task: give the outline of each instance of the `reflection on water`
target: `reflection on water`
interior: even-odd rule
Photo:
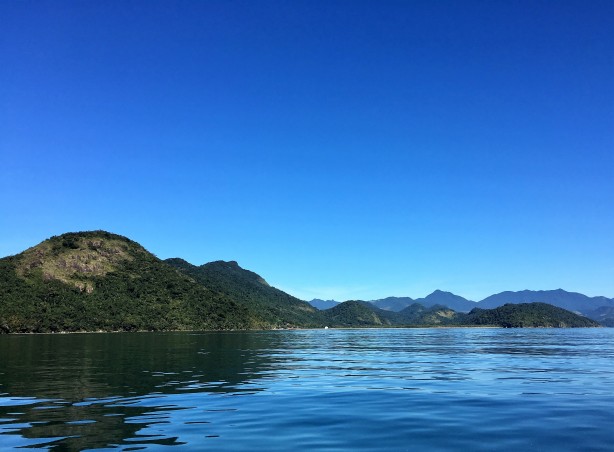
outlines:
[[[216,333],[139,333],[0,336],[0,444],[1,448],[29,446],[67,449],[118,448],[127,450],[174,445],[189,449],[266,450],[309,449],[442,449],[505,450],[527,447],[542,449],[607,449],[614,439],[612,428],[614,417],[614,329],[549,330],[455,329],[391,329],[383,330],[324,330]]]
[[[138,437],[138,444],[179,444],[178,438],[137,435],[143,426],[162,422],[168,411],[184,408],[184,401],[189,402],[190,396],[179,397],[192,392],[225,393],[255,392],[262,389],[251,383],[267,369],[266,358],[260,351],[275,343],[275,337],[255,334],[136,333],[132,334],[91,334],[6,336],[1,338],[2,362],[0,366],[0,417],[1,433],[18,433],[26,438],[40,438],[66,445],[75,450],[124,443]],[[174,394],[173,402],[165,402],[164,394]]]

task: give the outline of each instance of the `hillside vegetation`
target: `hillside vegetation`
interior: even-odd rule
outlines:
[[[182,259],[174,258],[164,261],[170,265],[176,268],[182,273],[192,278],[197,282],[210,289],[223,294],[231,299],[246,305],[256,315],[267,320],[270,324],[280,327],[316,327],[322,325],[323,317],[319,311],[311,305],[269,285],[265,280],[256,273],[243,269],[234,261],[217,261],[199,266],[193,265]]]
[[[475,308],[469,314],[462,316],[460,320],[462,324],[473,325],[490,325],[515,328],[524,327],[593,327],[599,325],[596,321],[580,316],[561,308],[544,303],[537,303],[509,304],[493,309],[485,309]]]
[[[182,275],[129,239],[102,231],[71,233],[51,238],[16,256],[0,259],[0,330],[7,332],[99,331],[113,331],[252,328],[267,324],[263,320],[254,315],[243,305]]]
[[[466,315],[440,305],[426,307],[415,302],[399,312],[380,309],[372,303],[361,301],[348,301],[322,311],[270,285],[256,273],[243,269],[235,262],[218,261],[196,266],[178,258],[162,261],[128,238],[102,231],[65,234],[51,238],[17,255],[0,259],[0,333],[42,332],[186,330],[205,330],[334,327],[457,326],[551,327],[597,326],[595,322],[567,311],[542,303],[507,305],[492,310],[475,309]]]
[[[396,322],[389,317],[387,312],[374,307],[368,303],[363,301],[348,301],[323,311],[324,317],[331,326],[344,327],[381,327],[394,325]]]

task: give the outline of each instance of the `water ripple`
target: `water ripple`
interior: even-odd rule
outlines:
[[[28,447],[77,450],[94,449],[134,450],[173,446],[186,449],[245,450],[417,450],[608,450],[614,439],[614,330],[395,329],[391,330],[334,330],[216,333],[177,333],[22,336],[0,337],[3,359],[0,363],[0,441],[3,448]]]

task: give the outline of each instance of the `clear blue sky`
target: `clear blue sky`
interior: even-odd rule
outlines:
[[[195,264],[230,259],[262,275],[272,284],[302,298],[373,299],[392,295],[419,297],[441,288],[475,300],[505,290],[558,288],[614,298],[614,1],[601,1],[189,1],[4,1],[0,3],[0,256],[12,255],[53,235],[71,231],[103,229],[130,237],[161,258],[180,256]]]

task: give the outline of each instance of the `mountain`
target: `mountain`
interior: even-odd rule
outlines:
[[[388,318],[387,312],[379,309],[364,301],[357,301],[353,300],[341,303],[332,308],[322,311],[328,325],[340,327],[373,327],[392,326],[395,322]]]
[[[384,310],[398,312],[402,310],[414,302],[414,300],[408,297],[388,297],[383,299],[368,301],[372,304],[378,308]]]
[[[369,302],[381,309],[397,312],[401,311],[414,303],[418,303],[424,306],[429,307],[438,305],[447,307],[456,311],[463,312],[468,312],[472,309],[477,306],[475,302],[466,299],[462,297],[449,292],[445,292],[440,290],[436,290],[425,298],[414,299],[407,297],[388,297],[383,299],[373,300]]]
[[[560,289],[555,290],[537,291],[527,290],[515,292],[508,291],[490,296],[479,302],[477,306],[480,308],[494,308],[511,303],[527,303],[538,302],[550,304],[565,309],[587,315],[592,311],[602,306],[614,307],[614,300],[603,297],[589,297],[580,293],[570,292]]]
[[[416,299],[415,302],[423,305],[429,307],[429,306],[442,305],[459,312],[468,312],[478,305],[474,302],[452,293],[439,290],[436,290],[425,298]]]
[[[598,322],[604,326],[609,327],[614,327],[614,307],[610,306],[602,306],[592,311],[588,312],[586,316]]]
[[[332,307],[336,306],[341,302],[339,302],[332,300],[312,299],[314,300],[309,301],[309,305],[310,304],[314,307],[319,310],[323,310],[332,308]]]
[[[614,299],[609,299],[605,297],[589,297],[580,293],[568,292],[558,288],[558,290],[536,291],[527,290],[515,292],[508,291],[490,296],[477,303],[449,292],[437,290],[423,298],[414,299],[407,297],[390,297],[369,301],[376,307],[390,311],[399,312],[414,303],[418,303],[426,307],[437,306],[445,306],[458,312],[468,312],[477,307],[485,309],[490,309],[509,304],[529,303],[538,302],[545,303],[575,312],[599,321],[599,315],[593,315],[596,309],[603,307],[614,307]]]
[[[182,259],[172,258],[165,261],[183,274],[194,279],[198,283],[244,305],[271,324],[277,327],[313,327],[322,325],[323,321],[319,311],[311,305],[269,285],[259,274],[241,268],[236,261],[217,261],[198,266],[193,265]]]
[[[428,325],[432,326],[437,325],[448,325],[452,324],[459,314],[445,306],[437,305],[428,307],[416,302],[399,312],[397,318],[399,323],[403,325]]]
[[[578,315],[565,309],[544,303],[534,303],[507,304],[493,309],[487,309],[475,308],[468,314],[464,315],[458,319],[459,324],[474,325],[495,326],[512,328],[533,327],[596,327],[600,325],[595,321]]]
[[[493,309],[485,309],[475,308],[468,313],[460,313],[445,306],[437,305],[427,307],[418,303],[414,303],[399,312],[388,311],[377,308],[371,302],[357,301],[348,301],[323,312],[331,326],[354,327],[373,327],[396,326],[400,327],[423,326],[484,326],[513,328],[530,327],[596,327],[600,326],[597,322],[564,309],[543,303],[509,304]]]
[[[413,303],[397,312],[378,308],[375,302],[349,301],[321,311],[309,304],[271,286],[258,274],[242,268],[234,261],[218,261],[196,266],[180,258],[160,260],[137,243],[125,237],[103,231],[89,231],[55,236],[19,254],[0,259],[0,333],[100,331],[211,330],[338,326],[347,327],[432,326],[436,325],[465,326],[481,325],[498,326],[595,326],[595,322],[556,307],[541,303],[510,304],[490,310],[479,307],[466,314],[450,309],[449,303],[460,309],[468,301],[449,293],[437,291],[421,300],[432,306]],[[613,301],[602,297],[591,298],[562,291],[547,291],[549,299],[557,303],[569,295],[581,300],[584,307]],[[592,315],[608,325],[612,319],[612,305],[593,308]],[[391,298],[381,305],[389,308],[407,303],[411,299]],[[499,302],[492,298],[488,303]]]
[[[55,236],[17,255],[0,259],[0,332],[107,331],[214,329],[238,329],[263,327],[269,324],[244,306],[220,292],[202,286],[163,262],[138,244],[124,237],[103,231],[92,231]]]

